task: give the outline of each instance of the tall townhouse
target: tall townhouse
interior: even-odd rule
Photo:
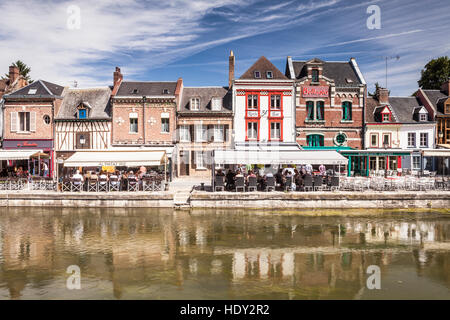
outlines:
[[[227,149],[230,145],[231,139],[231,132],[233,121],[231,91],[225,87],[184,87],[182,90],[182,96],[178,111],[178,142],[177,147],[178,151],[177,174],[181,176],[211,176],[211,155],[213,150]]]
[[[0,79],[0,144],[2,141],[4,132],[4,128],[3,105],[4,101],[3,96],[10,93],[18,90],[28,85],[27,81],[24,77],[20,75],[20,71],[18,67],[13,65],[9,67],[9,79]],[[1,160],[0,162],[0,170],[2,167]]]
[[[437,139],[436,143],[438,147],[450,148],[450,78],[448,81],[442,84],[441,90],[437,90],[419,89],[416,95],[422,104],[427,110],[429,113],[431,118],[436,121],[436,135]]]
[[[182,83],[182,79],[172,82],[163,82],[123,81],[123,76],[119,67],[115,69],[114,76],[114,85],[112,93],[112,122],[111,145],[115,148],[123,148],[138,147],[144,150],[148,150],[152,149],[165,151],[169,158],[169,172],[172,172],[172,154],[176,138],[176,114]]]
[[[348,61],[340,62],[323,61],[317,58],[306,61],[296,61],[288,56],[285,75],[295,83],[296,129],[296,137],[298,144],[306,149],[361,149],[363,140],[363,120],[366,83],[354,57]]]
[[[61,173],[62,167],[62,163],[77,151],[82,150],[106,150],[110,147],[111,141],[111,105],[110,101],[111,95],[111,89],[107,87],[105,88],[75,89],[68,89],[65,94],[62,104],[58,113],[55,118],[55,126],[56,130],[55,141],[56,156],[60,165],[58,167]]]
[[[62,101],[65,89],[64,87],[42,80],[38,80],[29,85],[9,94],[3,96],[4,100],[4,134],[3,149],[12,150],[39,150],[46,154],[45,159],[49,168],[49,175],[53,177],[55,173],[54,136],[55,129],[54,122],[55,115],[58,114]]]
[[[434,170],[434,164],[428,157],[422,158],[422,150],[434,149],[435,133],[435,123],[427,110],[416,97],[389,97],[389,93],[387,89],[379,88],[375,96],[367,99],[366,110],[366,121],[365,144],[369,153],[366,160],[371,171],[386,170],[408,169],[417,171],[422,169],[427,170]],[[354,165],[354,169],[358,170],[358,165]]]
[[[234,120],[234,149],[252,150],[254,148],[272,150],[299,150],[295,133],[295,108],[293,96],[294,92],[293,80],[288,78],[273,65],[266,57],[262,56],[246,71],[242,74],[240,78],[230,82],[232,83]],[[231,52],[230,61],[230,80],[234,75],[234,56]]]

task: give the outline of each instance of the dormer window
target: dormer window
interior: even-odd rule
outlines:
[[[447,103],[445,106],[445,114],[450,114],[450,103]]]
[[[267,79],[272,79],[273,78],[273,74],[272,71],[267,71],[266,74]]]
[[[169,94],[169,90],[168,89],[164,89],[163,92],[163,94]]]
[[[138,89],[133,89],[132,93],[134,94],[138,94]]]
[[[29,89],[28,94],[32,95],[36,94],[37,90],[38,89]]]
[[[389,122],[390,120],[390,114],[386,113],[383,113],[382,116],[382,122]]]
[[[199,98],[191,98],[190,103],[190,110],[199,110],[199,106],[200,100]]]
[[[427,121],[427,117],[428,118],[426,113],[421,113],[419,116],[419,120],[423,122],[423,121]]]
[[[87,117],[87,109],[82,108],[78,110],[78,119],[86,119]]]
[[[391,122],[392,117],[391,111],[388,106],[385,106],[381,112],[381,122]]]
[[[256,79],[260,79],[261,78],[261,74],[260,71],[256,71],[255,70],[254,75]]]
[[[213,97],[211,101],[211,109],[214,111],[220,111],[222,107],[222,99],[218,97]]]
[[[312,72],[312,82],[319,82],[319,70],[317,69],[313,69]]]
[[[350,84],[353,83],[353,80],[348,78],[344,79],[346,80],[346,82]]]

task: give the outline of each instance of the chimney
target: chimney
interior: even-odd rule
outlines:
[[[378,100],[380,104],[388,104],[389,102],[389,91],[388,89],[379,87],[377,90],[376,95]]]
[[[233,52],[231,49],[229,59],[229,89],[230,87],[231,89],[234,78],[235,66],[235,57]]]
[[[19,68],[17,66],[13,66],[13,65],[9,67],[9,73],[10,85],[14,83],[19,77]]]
[[[450,78],[445,82],[443,83],[441,87],[441,91],[445,92],[448,95],[450,95]]]
[[[123,79],[123,74],[122,76],[121,70],[118,66],[117,68],[116,66],[115,71],[113,74],[113,88],[112,95],[116,95],[119,87]]]
[[[177,107],[178,112],[180,110],[183,90],[183,79],[180,77],[177,81],[175,92],[175,95]]]

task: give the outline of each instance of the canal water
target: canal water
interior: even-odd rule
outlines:
[[[297,212],[220,210],[177,211],[157,209],[86,209],[2,208],[0,214],[0,299],[450,299],[450,213],[443,211],[416,211],[386,212],[361,210],[345,211],[301,211]]]

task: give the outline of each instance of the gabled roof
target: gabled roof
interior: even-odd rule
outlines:
[[[224,87],[183,87],[183,97],[181,103],[180,109],[180,113],[187,114],[208,113],[232,113],[232,106],[231,91]],[[215,111],[211,110],[211,100],[216,97],[222,99],[223,103],[222,110],[220,111]],[[190,110],[190,102],[191,98],[199,98],[200,100],[199,110]]]
[[[379,116],[379,115],[386,106],[392,111],[392,123],[401,123],[405,124],[412,123],[424,123],[423,121],[419,121],[418,113],[423,107],[417,97],[389,97],[389,104],[380,104],[377,99],[370,97],[366,99],[366,122],[368,123],[381,122]],[[426,122],[432,122],[431,120]]]
[[[165,97],[172,98],[175,96],[175,92],[177,84],[177,82],[141,82],[125,81],[121,83],[117,93],[114,97],[144,97],[142,96],[151,97]],[[164,93],[164,89],[168,89],[168,93]]]
[[[307,64],[320,64],[323,68],[323,76],[331,80],[334,80],[336,86],[341,87],[353,87],[358,86],[363,83],[363,79],[360,79],[357,72],[351,62],[352,61],[333,62],[329,62],[316,58],[306,61],[292,61],[294,76],[293,78],[297,79],[301,79],[307,76]],[[290,68],[286,68],[286,76],[292,78],[291,72]]]
[[[285,75],[268,60],[265,56],[262,56],[238,79],[253,80],[261,80],[259,79],[266,80],[289,80]],[[261,76],[260,78],[255,78],[255,71],[259,71]],[[273,78],[267,78],[267,71],[271,71]]]
[[[110,106],[111,89],[108,87],[104,88],[80,89],[70,89],[66,91],[65,95],[58,114],[55,118],[55,120],[73,120],[77,119],[77,108],[82,104],[89,107],[89,114],[87,120],[92,119],[105,119],[109,120],[111,117],[111,104]]]
[[[16,91],[11,93],[12,94],[5,95],[5,99],[12,98],[36,98],[45,97],[54,98],[61,97],[64,91],[64,87],[59,85],[42,80],[38,80]]]
[[[444,112],[443,102],[444,102],[449,98],[450,98],[448,95],[443,92],[439,90],[437,90],[421,89],[424,94],[428,99],[432,105],[433,107],[437,112],[437,114],[442,115]]]

